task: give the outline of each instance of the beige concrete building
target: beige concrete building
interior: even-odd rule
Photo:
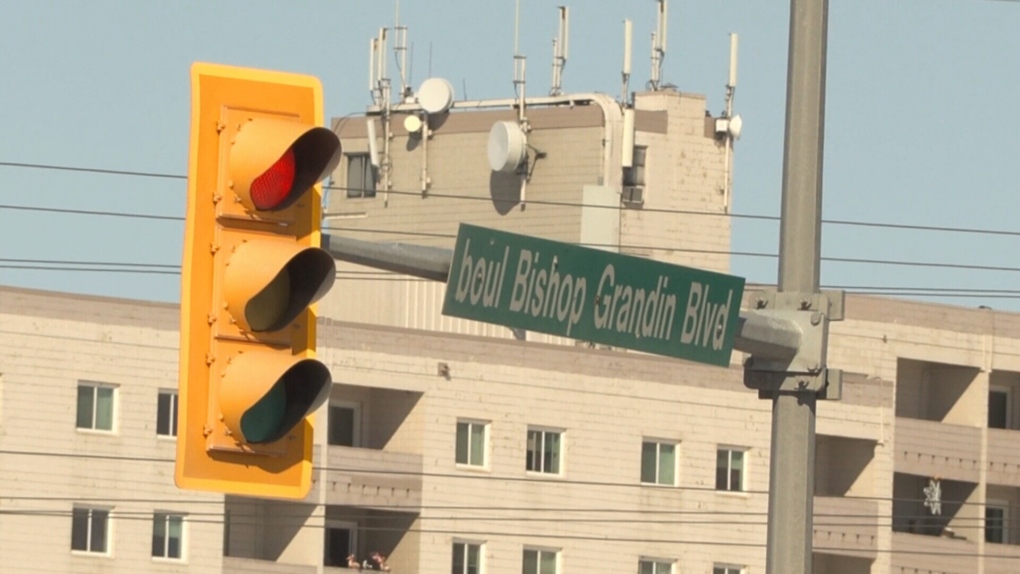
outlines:
[[[636,571],[640,574],[757,574],[764,573],[771,405],[743,387],[741,369],[711,367],[441,317],[442,285],[345,265],[336,286],[320,306],[319,355],[334,375],[331,399],[316,417],[315,478],[308,498],[295,502],[180,491],[173,484],[179,312],[175,306],[0,287],[0,569],[4,572],[198,572],[306,574],[344,572],[349,553],[363,560],[376,550],[388,555],[392,573],[551,574]],[[1020,534],[1015,527],[1020,499],[1020,315],[852,296],[830,337],[829,365],[848,371],[843,400],[819,403],[814,545],[817,574],[1003,574],[1020,571]],[[528,110],[527,169],[515,174],[492,169],[485,155],[492,124],[516,118],[509,102],[457,103],[449,113],[426,119],[433,135],[413,135],[415,105],[395,108],[387,128],[373,111],[380,169],[373,168],[364,118],[334,121],[345,143],[346,158],[334,176],[326,220],[333,234],[449,246],[461,221],[721,271],[729,269],[728,150],[701,98],[666,90],[634,97],[634,165],[624,168],[627,110],[600,95],[538,99]],[[939,514],[924,504],[926,487],[940,486]]]
[[[343,556],[382,550],[395,572],[446,573],[463,559],[487,573],[633,571],[674,572],[763,572],[769,456],[770,405],[742,387],[740,369],[721,369],[632,353],[320,320],[320,357],[334,373],[333,398],[316,419],[316,476],[312,492],[303,503],[247,499],[176,490],[172,477],[173,438],[163,413],[176,376],[175,306],[3,288],[0,397],[0,546],[5,572],[338,572]],[[1016,396],[1020,378],[1020,316],[851,296],[846,320],[833,328],[831,364],[853,371],[842,401],[819,404],[814,546],[818,573],[1015,573],[1020,553],[1014,524],[1020,486]],[[923,506],[923,489],[934,476],[941,480],[941,515]]]

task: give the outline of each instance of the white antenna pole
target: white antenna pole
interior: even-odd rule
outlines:
[[[520,2],[520,0],[516,0],[515,5],[514,54],[514,86],[519,98],[518,106],[519,116],[519,123],[524,124],[526,120],[525,111],[526,58],[526,57],[520,54],[519,49]]]
[[[632,21],[629,19],[624,19],[624,53],[622,75],[622,100],[626,106],[629,99],[629,82],[631,74],[632,54]]]
[[[739,38],[737,33],[730,33],[730,40],[729,76],[727,85],[726,110],[727,117],[732,117],[732,101],[737,83],[738,48]]]
[[[660,47],[664,56],[667,46],[668,14],[668,0],[659,0],[659,10],[658,21],[659,27],[658,31],[660,42]]]
[[[562,48],[561,54],[565,64],[565,62],[569,57],[569,8],[566,6],[559,6],[561,22]]]
[[[652,67],[650,85],[652,90],[658,90],[660,86],[661,73],[661,69],[666,50],[666,41],[668,25],[668,11],[667,0],[657,0],[658,4],[658,9],[656,30],[652,35]]]
[[[562,92],[562,75],[568,56],[569,28],[569,14],[567,6],[559,6],[559,25],[557,38],[553,40],[554,55],[553,62],[553,75],[550,95],[560,95]]]
[[[515,57],[519,55],[519,31],[520,9],[520,0],[515,0],[515,16],[514,39],[514,55]]]
[[[407,77],[406,73],[407,55],[407,26],[399,26],[399,0],[396,0],[395,13],[395,24],[394,29],[396,37],[394,49],[399,65],[400,80],[401,82],[400,95],[402,100],[407,94]]]
[[[388,28],[380,28],[378,37],[379,47],[377,51],[377,75],[384,104],[388,106],[390,99],[390,80],[386,73],[387,37]]]
[[[376,69],[378,42],[377,38],[370,38],[369,65],[369,86],[373,101],[374,104],[378,105],[378,99],[376,95],[376,91],[377,87],[376,82]]]
[[[730,53],[728,82],[726,88],[726,108],[725,115],[728,122],[733,122],[733,111],[732,106],[737,80],[737,67],[738,37],[737,33],[730,33]],[[733,124],[728,123],[725,144],[725,154],[723,204],[724,212],[729,213],[732,193],[731,157],[733,152],[734,130],[729,126]]]

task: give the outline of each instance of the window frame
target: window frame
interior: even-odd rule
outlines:
[[[158,519],[161,515],[164,518],[163,523],[164,530],[163,535],[163,555],[158,555],[152,554],[152,559],[155,561],[178,563],[186,562],[187,519],[186,513],[164,510],[156,510],[153,512],[152,531],[152,538],[156,538],[156,527]],[[180,520],[180,525],[179,556],[175,557],[169,556],[170,532],[170,521],[175,518]]]
[[[455,463],[457,467],[466,469],[487,470],[489,467],[489,459],[490,427],[491,421],[487,421],[476,419],[458,418],[455,427]],[[482,460],[480,464],[471,462],[473,441],[472,440],[473,435],[472,428],[479,425],[482,429],[482,443],[481,454]],[[464,463],[458,459],[460,452],[460,429],[461,425],[467,425],[467,432],[466,436],[469,444],[466,445],[467,459]]]
[[[729,445],[718,445],[716,451],[716,474],[715,491],[725,493],[746,493],[748,490],[748,458],[749,448]],[[740,452],[742,456],[740,475],[740,484],[737,488],[733,488],[731,482],[733,470],[733,453]],[[719,453],[723,451],[727,452],[726,478],[727,488],[719,488],[719,472],[720,468],[718,462]]]
[[[676,487],[679,483],[679,441],[658,438],[644,437],[641,443],[641,456],[640,481],[642,485],[670,487]],[[672,482],[662,482],[662,446],[669,446],[673,448]],[[655,476],[653,482],[646,481],[644,476],[645,464],[645,445],[655,444]]]
[[[989,386],[989,404],[991,401],[991,394],[1000,394],[1005,396],[1005,414],[1004,426],[1000,427],[995,427],[991,426],[991,413],[989,408],[987,426],[990,428],[1009,430],[1013,428],[1013,415],[1012,411],[1013,395],[1012,388],[1008,386],[994,385]]]
[[[990,499],[985,502],[984,521],[984,538],[986,543],[995,544],[1010,544],[1010,504],[1008,500],[1000,499]],[[997,529],[1001,537],[999,541],[989,539],[990,530],[988,524],[988,514],[989,510],[998,510],[1002,511],[1001,526]]]
[[[157,438],[170,440],[171,439],[176,440],[178,432],[179,393],[177,389],[164,389],[158,389],[157,398],[157,410],[156,433]],[[161,398],[165,396],[170,396],[170,411],[168,414],[169,434],[160,432],[160,417],[162,413],[161,404]]]
[[[468,556],[469,548],[473,546],[477,548],[478,555],[477,574],[484,574],[485,570],[485,563],[484,559],[485,553],[485,543],[481,541],[455,538],[451,545],[451,574],[469,574],[469,565]],[[454,571],[454,568],[456,564],[457,546],[463,546],[463,568],[461,572]]]
[[[675,560],[660,558],[646,557],[642,557],[639,559],[638,570],[638,574],[643,574],[642,567],[645,564],[652,564],[652,574],[672,574],[674,570]],[[659,571],[664,564],[666,568],[666,570],[662,572]]]
[[[118,430],[119,407],[118,405],[119,385],[94,381],[79,380],[76,387],[76,415],[75,428],[77,432],[92,434],[101,434],[108,435],[117,434]],[[97,428],[97,424],[99,404],[99,389],[109,389],[111,393],[110,402],[110,428]],[[83,387],[91,389],[91,401],[90,426],[80,426],[82,391]]]
[[[522,550],[522,574],[525,572],[525,566],[528,552],[536,552],[536,563],[535,570],[536,574],[548,574],[541,571],[542,559],[542,555],[546,553],[552,553],[555,559],[554,574],[558,574],[562,571],[561,556],[562,549],[547,547],[525,545]]]
[[[353,411],[352,420],[352,444],[349,448],[360,448],[362,443],[361,438],[361,425],[362,415],[360,403],[344,401],[332,401],[328,403],[327,412],[327,446],[349,446],[331,443],[332,420],[333,416],[332,409],[337,408],[349,409]]]
[[[80,505],[73,505],[72,510],[71,523],[71,551],[72,555],[103,557],[112,557],[112,542],[113,534],[112,507]],[[104,528],[104,548],[100,551],[92,550],[94,515],[97,511],[105,513]],[[85,549],[74,549],[75,537],[75,515],[83,511],[85,512]]]
[[[323,540],[324,544],[323,549],[323,564],[325,567],[325,562],[326,554],[329,550],[326,540],[328,538],[330,530],[346,530],[348,533],[348,546],[350,551],[356,555],[358,546],[358,523],[354,522],[335,519],[326,519],[323,531]],[[326,567],[337,568],[346,567],[346,562],[339,566],[328,566]]]
[[[526,434],[525,453],[526,460],[525,469],[527,473],[546,476],[564,476],[565,460],[564,454],[565,450],[565,429],[528,425]],[[556,471],[549,471],[545,469],[546,436],[554,434],[558,436],[557,450],[555,459],[556,465]],[[532,433],[540,433],[541,439],[541,448],[534,458],[532,452],[529,447]],[[532,464],[532,457],[541,463],[534,468],[529,468]]]
[[[746,566],[742,566],[730,564],[713,563],[713,574],[746,574]]]
[[[366,151],[362,152],[352,152],[343,154],[346,160],[346,199],[373,199],[377,196],[378,188],[378,168],[372,165],[370,152]],[[361,170],[361,179],[362,183],[360,186],[352,185],[352,164],[356,162],[363,162],[363,166]],[[371,190],[365,181],[365,175],[371,176]]]

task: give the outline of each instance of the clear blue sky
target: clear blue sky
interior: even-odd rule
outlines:
[[[189,66],[197,60],[314,74],[324,83],[327,117],[362,111],[367,104],[368,44],[379,27],[394,25],[393,0],[178,2],[7,0],[0,10],[0,161],[185,175],[189,122]],[[1020,3],[989,0],[831,0],[823,215],[828,219],[1020,232],[1017,220],[1020,204],[1020,33]],[[184,216],[185,181],[0,166],[0,284],[167,301],[179,300],[178,275],[12,269],[48,261],[180,264],[182,222],[11,209],[9,205]],[[729,31],[741,34],[740,70],[735,109],[746,121],[735,159],[734,210],[736,214],[779,215],[788,30],[787,1],[672,0],[663,79],[685,91],[707,94],[711,111],[721,112],[727,73]],[[412,85],[418,85],[430,72],[450,79],[460,97],[481,98],[511,96],[514,0],[404,0],[399,7],[413,47]],[[634,20],[634,88],[647,82],[654,1],[582,0],[571,4],[570,58],[564,76],[564,90],[619,93],[623,18]],[[827,225],[823,232],[823,256],[1018,268],[1020,237]],[[1019,272],[831,262],[822,263],[822,285],[1020,290]],[[551,46],[560,0],[522,0],[521,51],[528,56],[529,94],[546,93],[550,80]],[[735,219],[733,249],[738,252],[777,253],[778,223]],[[776,259],[736,256],[731,270],[753,282],[775,282]],[[1020,310],[1020,299],[946,298],[961,305]]]

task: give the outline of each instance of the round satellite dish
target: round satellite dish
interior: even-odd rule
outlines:
[[[435,114],[447,112],[453,106],[454,96],[453,86],[447,80],[440,78],[429,78],[423,82],[418,91],[417,98],[419,103],[426,113],[431,114]]]
[[[730,120],[728,126],[728,130],[731,136],[735,139],[739,139],[742,129],[742,119],[739,114],[733,116]]]
[[[488,158],[490,167],[494,171],[509,173],[514,172],[526,158],[526,147],[527,143],[525,134],[517,123],[509,121],[501,121],[494,124],[490,130],[488,144]]]
[[[410,133],[416,133],[421,130],[422,126],[422,122],[417,116],[413,115],[408,115],[405,119],[403,123],[406,130]]]

